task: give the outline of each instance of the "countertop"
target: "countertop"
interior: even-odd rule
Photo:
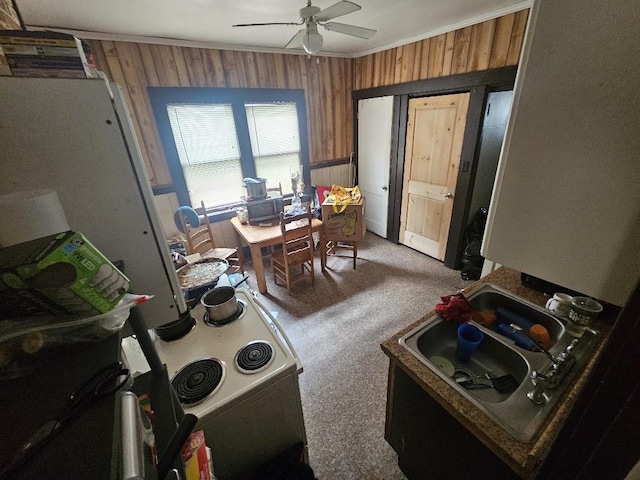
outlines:
[[[413,329],[424,323],[435,314],[434,309],[381,344],[382,350],[435,400],[520,476],[525,479],[533,478],[552,446],[573,404],[601,353],[615,316],[615,312],[604,311],[598,318],[594,326],[600,333],[599,342],[581,372],[572,379],[571,383],[531,442],[524,443],[517,440],[403,347],[397,342],[401,337]],[[537,305],[544,306],[548,298],[543,294],[521,284],[520,272],[505,267],[501,267],[468,287],[465,291],[473,290],[482,283],[491,283]],[[444,295],[456,292],[443,292]]]

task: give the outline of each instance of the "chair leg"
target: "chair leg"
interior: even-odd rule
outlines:
[[[314,260],[313,255],[311,256],[310,269],[311,283],[313,287],[315,284],[315,279],[314,264]]]
[[[353,268],[356,269],[357,250],[357,242],[353,242]]]

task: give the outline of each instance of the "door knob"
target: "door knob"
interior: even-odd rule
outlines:
[[[386,186],[382,186],[382,189],[385,191],[389,190],[387,189],[389,188],[385,185]]]
[[[453,196],[455,195],[451,192],[447,192],[447,194],[445,194],[445,198],[447,199],[455,197]]]

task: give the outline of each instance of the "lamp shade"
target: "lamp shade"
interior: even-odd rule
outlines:
[[[307,26],[306,31],[303,37],[302,44],[304,49],[308,54],[312,55],[317,54],[320,50],[323,44],[323,37],[318,33],[316,24],[310,23]]]

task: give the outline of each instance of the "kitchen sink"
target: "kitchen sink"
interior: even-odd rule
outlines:
[[[457,324],[440,318],[430,324],[429,328],[407,339],[406,345],[419,351],[423,357],[437,364],[440,359],[447,359],[454,367],[454,380],[466,374],[478,376],[482,376],[486,373],[493,377],[499,377],[505,375],[512,375],[519,386],[528,377],[528,365],[526,359],[518,352],[493,337],[485,335],[484,339],[469,361],[462,363],[455,358],[457,339]],[[470,395],[485,402],[502,402],[511,396],[513,392],[500,392],[493,388],[475,388],[468,391]]]
[[[577,372],[581,369],[597,342],[594,331],[585,333],[574,347],[570,369],[559,384],[545,390],[545,404],[537,405],[526,396],[534,388],[530,378],[534,370],[538,374],[547,374],[552,364],[551,360],[544,352],[527,350],[516,345],[514,341],[497,332],[495,326],[487,327],[471,322],[483,331],[484,338],[481,344],[468,362],[460,362],[455,356],[457,341],[457,324],[436,314],[399,339],[399,343],[441,378],[449,384],[518,440],[526,442],[532,439]],[[564,322],[544,309],[491,284],[483,284],[465,296],[476,310],[494,310],[504,308],[532,322],[543,325],[549,333],[550,343],[549,353],[557,358],[571,343],[573,338],[566,333]],[[468,383],[459,383],[455,380],[465,375],[499,377],[507,375],[512,377],[513,388],[499,391],[494,388],[465,388]]]

